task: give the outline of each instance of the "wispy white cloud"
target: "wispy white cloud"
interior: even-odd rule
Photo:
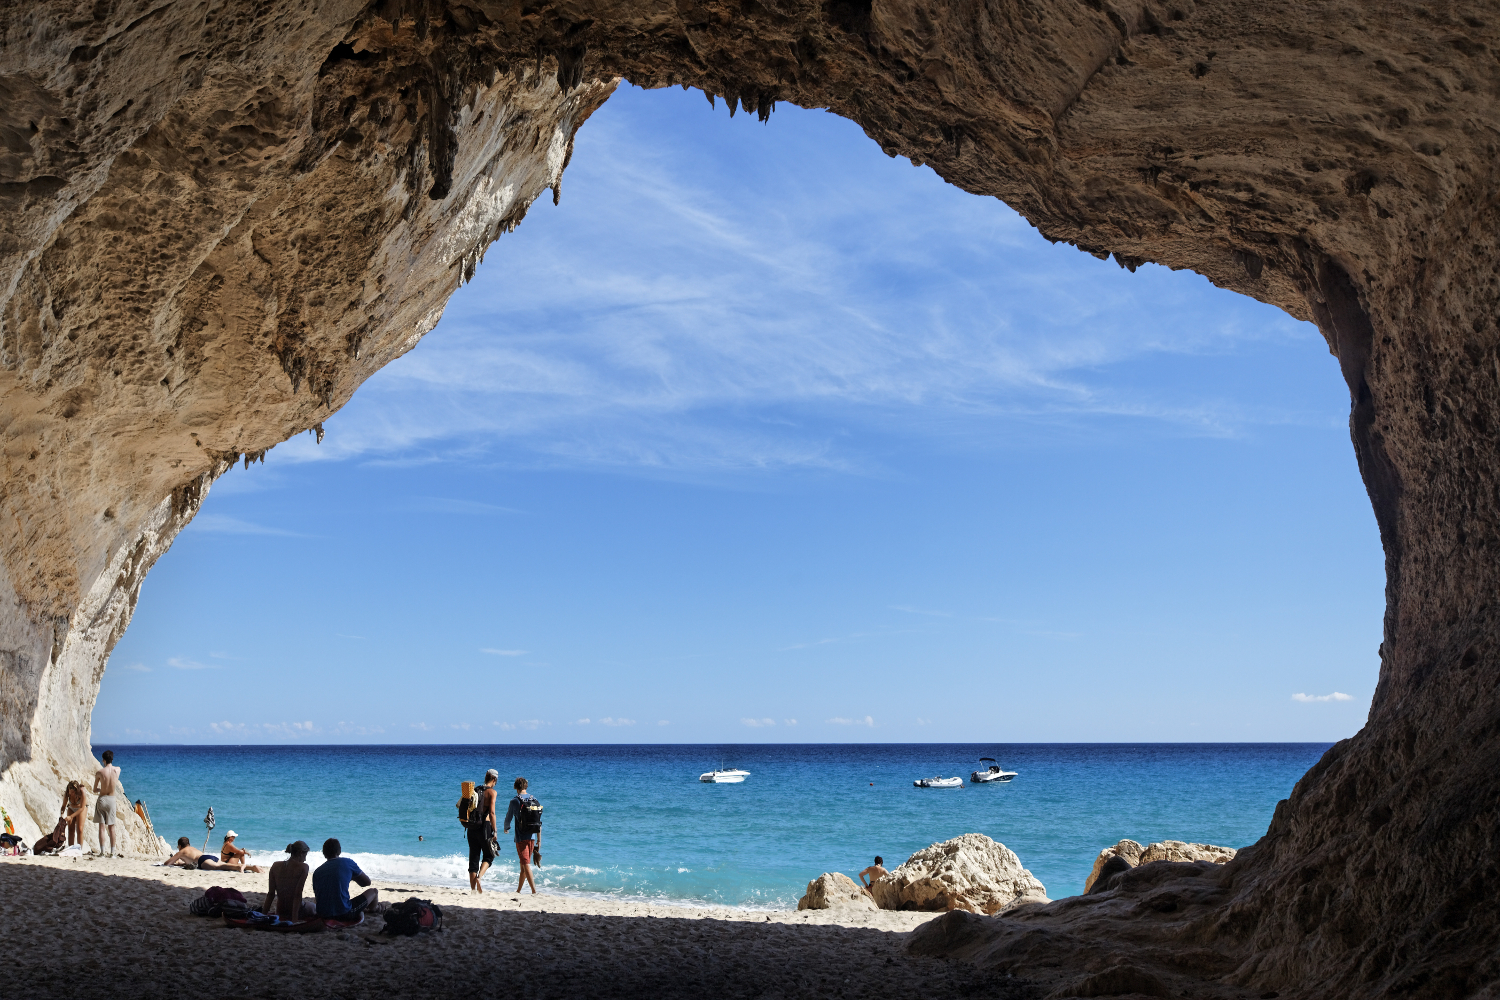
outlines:
[[[385,728],[377,726],[368,726],[341,721],[330,730],[337,735],[357,735],[364,736],[384,734]]]
[[[526,512],[513,508],[476,501],[460,499],[432,497],[416,497],[407,505],[409,509],[437,513],[478,515],[521,514]]]
[[[226,720],[219,722],[213,722],[209,724],[209,728],[216,733],[224,734],[227,733],[243,733],[247,728],[244,723],[234,723]]]
[[[311,721],[298,722],[261,723],[258,728],[267,735],[278,736],[286,738],[296,738],[311,735],[318,730]]]
[[[693,147],[665,148],[607,108],[583,130],[569,174],[574,192],[591,192],[587,211],[557,216],[547,231],[528,230],[524,254],[503,238],[471,283],[450,301],[438,334],[368,382],[322,447],[303,435],[277,449],[282,462],[374,458],[407,462],[471,454],[499,444],[540,464],[624,466],[660,470],[866,470],[876,461],[850,446],[842,427],[867,425],[951,438],[954,432],[992,439],[996,421],[1015,431],[1103,418],[1154,423],[1180,434],[1233,435],[1249,424],[1325,420],[1324,414],[1285,413],[1257,400],[1224,400],[1195,387],[1147,387],[1110,375],[1113,368],[1150,356],[1226,353],[1254,340],[1315,335],[1286,316],[1205,307],[1201,279],[1149,266],[1134,276],[1065,248],[1039,247],[1031,228],[1008,207],[948,188],[924,169],[897,183],[880,167],[851,157],[833,185],[810,184],[792,163],[763,182],[777,193],[776,212],[737,193]],[[510,513],[505,507],[467,500],[417,499],[451,513]],[[622,254],[609,234],[629,231],[648,252]],[[1140,320],[1175,307],[1184,314],[1173,324]],[[876,190],[885,210],[868,210]]]
[[[795,726],[798,724],[798,720],[794,718],[789,718],[783,720],[784,725],[789,726]]]
[[[636,720],[625,718],[618,718],[604,717],[599,720],[600,723],[607,726],[632,726],[636,724]]]
[[[278,536],[287,537],[305,537],[300,533],[276,527],[257,524],[224,514],[212,513],[199,513],[190,524],[190,530],[223,534]]]
[[[415,722],[409,724],[409,728],[415,729],[421,731],[431,731],[433,727],[424,722]]]
[[[480,648],[480,652],[486,654],[505,657],[513,657],[526,655],[527,650],[511,650],[492,648]]]
[[[218,669],[217,665],[209,664],[204,664],[188,658],[182,657],[172,657],[167,660],[167,665],[176,669],[188,670]]]
[[[667,726],[671,723],[667,720],[659,720],[657,723],[658,726]]]
[[[873,728],[875,724],[873,718],[868,715],[861,718],[856,718],[834,717],[825,721],[830,724],[850,726],[865,726]]]
[[[449,726],[450,729],[466,731],[470,729],[470,723],[450,723]]]
[[[150,667],[136,661],[135,663],[121,664],[119,668],[122,669],[137,672],[152,672]]]
[[[1304,693],[1296,693],[1291,696],[1292,700],[1303,703],[1324,702],[1340,702],[1353,700],[1353,696],[1341,692],[1336,691],[1325,695],[1311,695]]]
[[[763,718],[759,719],[753,718],[741,718],[742,725],[755,728],[768,727],[774,727],[776,724],[775,720],[770,718]]]
[[[592,722],[589,718],[585,717],[576,720],[573,724],[578,725],[588,725]]]

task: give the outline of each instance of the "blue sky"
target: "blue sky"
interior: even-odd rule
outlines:
[[[1377,672],[1384,575],[1377,534],[1347,436],[1347,392],[1317,330],[1191,274],[1149,265],[1134,273],[1043,238],[1001,202],[969,195],[878,149],[852,122],[780,105],[768,124],[710,109],[701,94],[624,88],[581,129],[558,207],[539,201],[518,231],[503,237],[415,351],[374,376],[327,426],[322,445],[303,435],[270,451],[265,465],[231,471],[146,582],[134,622],[109,662],[94,719],[95,742],[551,742],[1333,740],[1363,724]]]

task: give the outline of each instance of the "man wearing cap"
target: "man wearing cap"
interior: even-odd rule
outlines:
[[[304,841],[298,840],[286,846],[289,859],[272,863],[269,875],[269,887],[262,908],[262,912],[270,913],[274,903],[278,917],[292,920],[307,919],[316,915],[316,907],[303,899],[303,892],[309,873],[309,867],[305,860],[310,849]]]
[[[469,863],[468,867],[471,890],[477,893],[483,893],[481,879],[495,859],[497,784],[499,776],[498,770],[490,769],[485,772],[485,780],[479,791],[479,806],[466,828],[469,850]]]

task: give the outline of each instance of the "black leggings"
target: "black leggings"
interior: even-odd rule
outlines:
[[[496,854],[490,847],[490,831],[487,824],[481,824],[476,827],[468,827],[467,832],[469,851],[469,858],[468,871],[475,874],[479,871],[481,858],[485,864],[493,864]]]

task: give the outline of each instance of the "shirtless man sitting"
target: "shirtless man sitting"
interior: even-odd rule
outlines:
[[[306,861],[310,848],[304,841],[299,840],[287,845],[286,850],[290,857],[286,860],[274,862],[269,869],[269,887],[261,910],[270,914],[274,903],[276,915],[284,919],[296,920],[311,919],[316,916],[316,905],[311,901],[303,899],[303,893],[310,869]]]
[[[205,854],[192,846],[188,837],[180,837],[177,843],[179,850],[161,865],[204,870],[227,870],[231,871],[260,873],[262,869],[257,866],[247,866],[240,862],[222,862],[217,856]]]
[[[889,873],[883,866],[883,857],[875,856],[874,863],[858,873],[861,882],[867,894],[873,895],[871,888],[873,883]]]

